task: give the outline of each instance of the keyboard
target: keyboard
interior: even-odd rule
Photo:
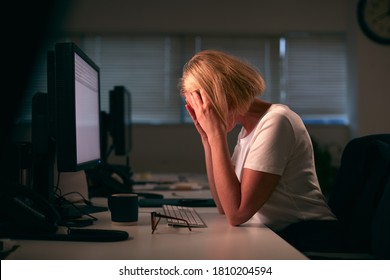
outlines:
[[[155,198],[150,198],[142,199],[142,197],[139,201],[139,206],[142,207],[161,207],[166,204],[169,205],[174,205],[192,207],[216,207],[216,205],[213,199],[212,198],[208,199],[198,198],[165,198],[161,199]]]
[[[174,217],[184,219],[188,222],[191,227],[197,227],[202,228],[207,226],[199,214],[194,208],[190,207],[174,205],[162,205],[163,211],[166,216]],[[175,226],[187,226],[187,225],[184,221],[173,219],[167,219],[168,225]]]

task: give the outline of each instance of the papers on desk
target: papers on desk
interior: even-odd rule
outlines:
[[[175,182],[177,183],[167,184],[154,184],[134,185],[133,187],[134,191],[170,191],[174,190],[179,191],[188,191],[201,190],[208,189],[208,186],[204,186],[200,184],[197,182]]]

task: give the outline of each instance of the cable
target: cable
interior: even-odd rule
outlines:
[[[87,199],[80,193],[75,191],[64,194],[61,193],[61,189],[59,188],[60,184],[60,176],[61,172],[58,172],[57,183],[55,187],[54,195],[55,195],[57,202],[57,206],[60,207],[65,204],[69,205],[76,209],[80,212],[80,214],[86,215],[95,221],[99,220],[98,219],[85,211],[72,202],[66,199],[65,196],[67,196],[73,194],[78,194],[82,199],[85,204],[88,205],[92,206],[92,203]]]

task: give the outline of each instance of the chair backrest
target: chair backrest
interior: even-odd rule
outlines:
[[[382,196],[377,208],[377,210],[373,219],[372,228],[372,252],[374,256],[378,259],[390,259],[390,178],[389,178]]]
[[[351,140],[344,149],[339,172],[337,176],[329,198],[329,206],[338,218],[344,230],[345,236],[345,244],[350,250],[371,252],[371,245],[372,234],[371,229],[373,218],[376,212],[390,174],[390,134],[377,134],[362,137]]]

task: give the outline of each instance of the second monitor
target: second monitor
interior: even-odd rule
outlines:
[[[113,90],[110,91],[109,99],[110,101],[110,130],[115,151],[115,155],[128,155],[131,150],[132,146],[131,115],[131,97],[130,93],[126,87],[122,86],[115,86]]]
[[[128,89],[124,86],[115,86],[109,93],[109,113],[102,111],[101,114],[101,144],[103,161],[107,163],[109,155],[113,152],[117,156],[126,156],[127,159],[132,149],[132,112],[131,95]],[[111,135],[111,142],[109,146],[108,136]]]

